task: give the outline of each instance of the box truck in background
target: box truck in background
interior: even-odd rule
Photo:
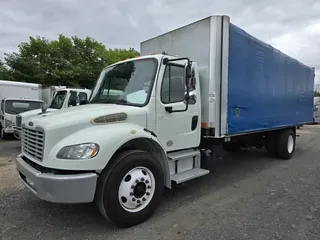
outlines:
[[[37,109],[22,113],[16,116],[16,125],[14,130],[14,134],[15,138],[20,139],[21,131],[22,124],[33,117],[39,115],[46,113],[46,115],[57,110],[80,105],[86,104],[91,94],[91,90],[87,89],[78,89],[63,87],[57,87],[53,86],[45,89],[45,94],[41,95],[45,98],[44,100],[45,102],[50,101],[46,108],[40,109],[42,110]]]
[[[0,137],[5,140],[9,135],[13,135],[16,122],[16,116],[21,113],[31,110],[36,109],[40,109],[43,103],[41,99],[41,85],[32,83],[17,82],[0,80],[0,100],[1,104],[0,111]]]
[[[23,124],[22,129],[21,153],[17,158],[16,164],[22,182],[38,197],[46,201],[61,203],[82,203],[95,201],[102,215],[111,222],[121,227],[128,227],[142,222],[151,216],[160,202],[164,187],[171,188],[173,183],[178,184],[209,174],[223,154],[223,148],[227,150],[243,147],[265,147],[271,156],[281,159],[290,159],[294,153],[296,140],[296,126],[306,123],[311,123],[313,118],[313,101],[314,69],[309,67],[250,35],[230,22],[229,16],[212,16],[164,34],[141,43],[141,57],[125,60],[109,66],[103,70],[91,94],[90,104],[73,108],[69,108],[46,115],[34,117]],[[36,136],[37,144],[32,141],[32,136]]]
[[[52,99],[56,91],[57,92],[58,90],[62,90],[68,88],[65,86],[45,86],[47,87],[42,87],[42,91],[41,96],[42,94],[42,100],[47,104],[45,105],[50,105],[50,104],[52,101]]]

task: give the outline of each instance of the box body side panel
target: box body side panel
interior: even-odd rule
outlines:
[[[251,36],[241,29],[230,23],[229,43],[228,84],[228,104],[227,131],[228,135],[259,131],[311,122],[312,122],[313,108],[314,69],[309,67],[290,57],[269,45]]]

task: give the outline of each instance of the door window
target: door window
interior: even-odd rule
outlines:
[[[185,83],[184,78],[185,80],[184,73],[185,71],[183,66],[177,65],[167,65],[166,69],[165,70],[164,76],[161,88],[161,101],[165,104],[171,103],[180,102],[184,101],[185,97]]]

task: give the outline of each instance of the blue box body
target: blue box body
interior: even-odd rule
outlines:
[[[229,40],[228,85],[227,134],[231,135],[251,132],[260,131],[312,122],[313,116],[314,69],[305,65],[281,52],[269,45],[253,37],[241,29],[230,23]]]

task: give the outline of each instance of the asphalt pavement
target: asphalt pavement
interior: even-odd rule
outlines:
[[[19,141],[0,141],[0,239],[6,240],[33,239],[55,240],[62,239],[92,239],[97,240],[104,239],[138,239],[164,239],[168,240],[183,239],[197,239],[201,240],[212,239],[251,239],[255,240],[274,239],[300,240],[305,239],[320,240],[320,125],[305,126],[300,130],[295,154],[293,158],[287,161],[268,158],[264,151],[246,151],[230,154],[226,158],[218,167],[216,171],[205,177],[185,184],[165,192],[162,203],[154,216],[142,224],[128,229],[119,229],[112,225],[102,218],[93,204],[66,205],[46,203],[33,196],[19,181],[15,170],[14,159],[20,150]]]

